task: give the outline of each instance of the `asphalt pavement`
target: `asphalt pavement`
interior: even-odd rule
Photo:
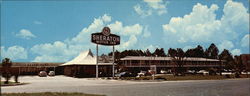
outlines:
[[[250,79],[240,79],[218,80],[198,80],[176,81],[164,81],[158,82],[132,81],[110,80],[97,80],[93,78],[75,78],[62,76],[48,77],[28,76],[20,77],[20,82],[30,83],[29,84],[17,86],[11,86],[1,87],[1,91],[4,93],[13,93],[28,92],[26,93],[35,92],[80,92],[94,94],[103,94],[109,96],[250,96]]]

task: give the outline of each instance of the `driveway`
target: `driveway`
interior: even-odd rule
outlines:
[[[18,86],[9,86],[1,88],[3,93],[24,92],[79,92],[95,94],[103,94],[109,96],[250,96],[250,79],[241,79],[219,80],[199,80],[177,81],[173,81],[151,82],[126,81],[116,80],[97,80],[93,78],[81,78],[81,79],[63,76],[48,77],[28,76],[18,78],[20,82],[30,83],[30,84]]]

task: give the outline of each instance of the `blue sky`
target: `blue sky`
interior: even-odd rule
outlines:
[[[201,44],[205,50],[211,43],[215,43],[220,50],[227,49],[234,55],[245,54],[249,54],[249,0],[235,0],[231,1],[221,0],[194,0],[190,1],[186,0],[123,0],[119,1],[113,0],[64,0],[62,1],[1,1],[1,58],[7,57],[12,59],[13,61],[42,62],[64,62],[69,60],[78,55],[82,51],[90,49],[95,53],[95,45],[90,42],[90,33],[100,32],[103,27],[106,26],[110,27],[112,33],[117,34],[121,36],[121,45],[115,47],[116,49],[121,51],[127,49],[149,49],[153,52],[157,47],[164,48],[166,52],[168,48],[182,48],[185,50],[189,48],[193,48]],[[101,46],[99,51],[102,53],[106,53],[112,51],[111,47]]]

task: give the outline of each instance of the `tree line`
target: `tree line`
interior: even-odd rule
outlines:
[[[127,56],[146,56],[163,57],[169,56],[179,53],[183,53],[183,56],[188,57],[198,57],[205,58],[216,59],[220,59],[218,58],[219,54],[218,55],[219,51],[216,45],[212,43],[205,51],[201,45],[198,45],[197,47],[189,49],[185,52],[184,52],[182,48],[178,48],[174,49],[175,48],[169,48],[167,52],[168,52],[167,55],[164,49],[165,48],[156,48],[154,52],[150,52],[149,48],[144,51],[140,49],[134,50],[133,49],[129,50],[125,50],[120,52],[116,50],[115,52],[115,56],[121,58],[123,58]],[[230,52],[226,49],[224,49],[221,55],[223,55],[227,54],[232,56]],[[112,56],[112,52],[111,52],[107,54],[110,56]],[[229,52],[224,52],[224,51],[228,51]],[[177,53],[176,52],[177,50]]]
[[[140,49],[134,50],[133,49],[129,50],[125,50],[120,52],[116,50],[115,53],[115,62],[119,63],[120,58],[123,58],[127,56],[146,56],[163,57],[167,57],[165,56],[172,57],[174,62],[175,61],[176,61],[178,66],[182,67],[183,66],[182,62],[179,62],[185,57],[194,57],[201,58],[216,59],[225,61],[225,69],[228,70],[242,71],[246,68],[245,67],[242,63],[241,58],[240,56],[233,56],[230,52],[229,50],[225,49],[219,54],[219,50],[217,46],[213,43],[209,45],[209,47],[204,50],[204,48],[200,45],[196,46],[198,47],[188,49],[185,51],[181,48],[169,48],[167,52],[167,55],[166,53],[164,49],[165,48],[156,48],[154,52],[150,52],[149,48],[144,51]],[[111,52],[107,54],[110,56],[112,56],[112,52]]]

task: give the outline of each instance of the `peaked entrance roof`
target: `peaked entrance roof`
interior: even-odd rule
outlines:
[[[94,56],[90,49],[88,51],[82,52],[76,57],[70,61],[63,64],[62,65],[62,66],[73,65],[96,65],[96,56]],[[98,63],[98,65],[112,65],[112,63]]]

